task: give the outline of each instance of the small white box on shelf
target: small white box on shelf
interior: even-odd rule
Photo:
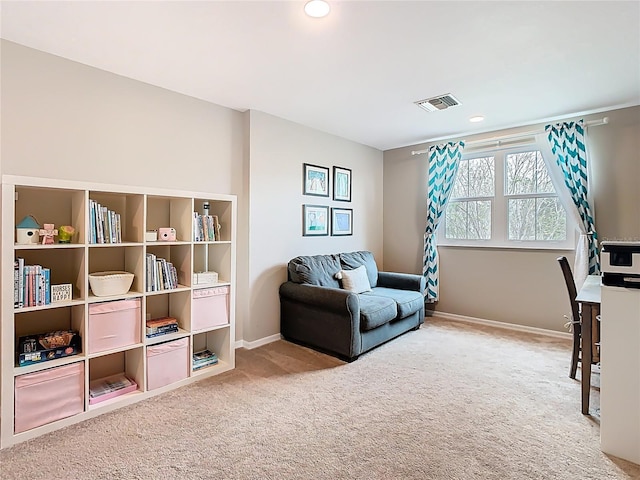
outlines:
[[[157,241],[158,237],[158,233],[157,230],[153,230],[149,231],[146,231],[145,234],[145,241],[149,242],[153,242]]]
[[[194,285],[210,284],[214,284],[218,282],[218,272],[195,272],[194,275]]]
[[[60,284],[58,285],[51,285],[51,303],[70,301],[72,300],[72,284]]]

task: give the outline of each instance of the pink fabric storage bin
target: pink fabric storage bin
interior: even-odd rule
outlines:
[[[15,379],[15,434],[80,413],[84,411],[84,362],[79,362],[67,365],[18,376]]]
[[[197,289],[193,291],[192,316],[191,331],[201,330],[229,323],[229,286],[211,288]]]
[[[173,341],[159,344],[147,347],[146,351],[147,359],[147,389],[152,390],[178,381],[187,378],[189,374],[189,345],[188,338],[184,338]]]
[[[88,353],[95,353],[140,343],[141,339],[141,298],[96,303],[89,305],[88,340]]]

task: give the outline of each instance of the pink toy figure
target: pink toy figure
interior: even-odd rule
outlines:
[[[54,228],[54,224],[44,224],[44,228],[39,230],[39,236],[43,236],[42,243],[43,245],[48,244],[54,244],[54,236],[58,236],[58,230]]]

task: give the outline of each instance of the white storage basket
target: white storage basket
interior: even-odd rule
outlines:
[[[120,295],[128,292],[133,282],[134,274],[124,271],[106,271],[102,272],[96,272],[89,274],[89,281],[92,292],[96,296],[107,296]]]

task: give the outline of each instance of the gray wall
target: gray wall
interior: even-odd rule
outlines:
[[[562,253],[573,263],[573,252],[550,250],[526,250],[450,247],[439,247],[440,259],[440,299],[436,306],[437,311],[478,318],[562,331],[564,322],[563,315],[569,313],[568,299],[556,258]],[[640,238],[640,106],[583,117],[588,120],[610,117],[610,124],[588,128],[588,148],[592,161],[591,180],[597,230],[601,238]],[[384,249],[385,269],[415,272],[421,272],[426,209],[427,155],[412,156],[410,151],[423,149],[431,144],[422,144],[384,152]],[[542,129],[544,125],[533,126],[465,137],[468,141],[532,129]]]
[[[1,173],[57,179],[145,186],[234,194],[238,196],[237,314],[236,339],[253,342],[279,333],[278,285],[286,277],[285,262],[294,256],[363,248],[374,250],[382,263],[382,152],[258,112],[240,112],[129,79],[2,40],[1,45]],[[354,235],[350,237],[301,238],[301,204],[306,203],[334,204],[329,200],[302,196],[302,162],[352,168],[354,176]]]
[[[383,184],[381,151],[256,111],[250,111],[250,212],[249,216],[250,232],[249,282],[250,290],[250,316],[252,320],[250,330],[244,332],[245,340],[254,341],[280,331],[278,286],[287,279],[286,262],[296,256],[366,249],[373,252],[378,262],[382,266],[382,194]],[[302,162],[326,167],[341,166],[352,170],[352,202],[335,202],[326,197],[304,196],[302,192]],[[325,205],[353,209],[353,236],[302,237],[302,208],[303,204]]]

